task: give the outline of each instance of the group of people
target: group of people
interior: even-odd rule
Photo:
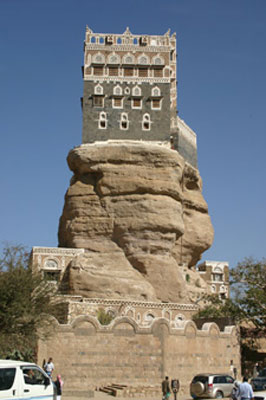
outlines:
[[[55,388],[56,386],[57,396],[57,400],[61,400],[62,391],[63,383],[62,379],[60,374],[58,374],[56,379],[54,382]],[[54,370],[53,358],[52,360],[51,356],[48,360],[48,362],[43,361],[43,367],[48,376],[50,376],[52,379],[52,374]]]

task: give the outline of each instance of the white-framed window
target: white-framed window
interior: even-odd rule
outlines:
[[[123,92],[122,87],[118,85],[116,85],[113,89],[113,94],[115,95],[122,96]]]
[[[104,96],[102,95],[94,95],[93,98],[93,106],[96,107],[102,107],[100,108],[104,107]]]
[[[99,117],[98,124],[98,128],[101,129],[107,129],[107,116],[105,112],[100,112]]]
[[[163,77],[163,69],[162,67],[158,68],[159,67],[151,69],[153,70],[153,77]]]
[[[109,55],[108,60],[108,64],[120,64],[120,56],[114,53],[113,53]]]
[[[108,69],[108,75],[111,76],[118,76],[119,74],[119,68],[116,66],[109,66]]]
[[[99,53],[95,54],[94,54],[92,58],[93,63],[102,64],[106,63],[105,62],[105,58],[103,54]]]
[[[93,70],[94,75],[99,76],[103,76],[104,74],[104,70],[103,66],[95,66],[94,65]]]
[[[131,64],[131,65],[135,63],[135,59],[133,55],[131,54],[126,54],[123,58],[123,64]]]
[[[142,130],[147,130],[149,131],[151,127],[151,123],[150,116],[148,113],[146,113],[143,115],[142,124]]]
[[[141,96],[142,94],[141,88],[138,86],[134,86],[136,87],[133,87],[132,91],[132,95],[135,96]]]
[[[163,66],[164,64],[164,60],[161,56],[155,55],[157,56],[153,57],[152,64],[154,65]]]
[[[149,60],[148,56],[144,54],[138,57],[138,64],[144,65],[148,65],[150,63]]]
[[[123,108],[123,98],[121,97],[113,97],[112,100],[112,107],[115,108]]]
[[[130,66],[126,66],[125,68],[124,66],[123,72],[124,70],[124,75],[125,77],[129,77],[134,76],[134,68]]]
[[[155,98],[151,100],[151,109],[154,110],[160,110],[161,108],[161,99],[157,98]]]
[[[138,70],[138,76],[141,77],[148,77],[148,68],[146,67],[140,67]]]
[[[157,97],[161,96],[161,91],[159,87],[158,86],[154,86],[156,87],[152,88],[152,92],[151,93],[153,97]]]
[[[94,94],[99,95],[103,95],[103,87],[99,84],[97,84],[94,88]]]
[[[123,113],[121,114],[120,123],[120,129],[123,130],[128,130],[129,126],[128,115],[127,113]]]
[[[141,98],[135,97],[136,98],[132,98],[131,101],[131,105],[132,109],[141,109],[142,107],[142,100]]]

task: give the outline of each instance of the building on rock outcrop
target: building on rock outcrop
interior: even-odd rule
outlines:
[[[217,289],[228,293],[228,265],[223,263],[221,283],[221,265],[207,262],[196,268],[204,252],[211,246],[214,234],[207,204],[202,195],[202,182],[197,166],[196,134],[177,116],[176,65],[176,36],[169,33],[162,35],[134,35],[128,29],[122,34],[97,34],[87,28],[84,46],[84,89],[82,101],[83,119],[82,144],[69,152],[67,160],[73,175],[66,193],[63,211],[59,223],[57,248],[33,247],[32,260],[34,267],[44,272],[58,287],[61,301],[65,302],[64,313],[59,321],[55,321],[56,333],[50,340],[39,342],[39,360],[53,356],[56,366],[65,379],[65,392],[83,390],[115,382],[140,388],[141,393],[152,393],[151,385],[160,392],[159,382],[164,375],[181,379],[181,393],[186,394],[190,380],[197,372],[229,372],[230,359],[239,367],[239,350],[235,329],[228,326],[221,332],[216,324],[205,324],[200,331],[190,319],[204,295]],[[106,326],[100,323],[99,312],[111,315],[111,323]],[[204,364],[205,371],[200,370]]]
[[[197,152],[196,135],[177,115],[177,98],[176,33],[170,35],[169,31],[163,35],[133,35],[128,28],[123,34],[109,34],[95,33],[87,27],[84,45],[84,65],[83,69],[84,89],[82,101],[83,119],[83,130],[82,139],[83,143],[90,143],[111,140],[134,140],[147,141],[167,144],[176,149],[192,166],[197,167]]]

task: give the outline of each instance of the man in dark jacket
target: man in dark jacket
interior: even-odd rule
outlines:
[[[170,395],[170,391],[169,380],[168,376],[166,376],[162,383],[162,387],[163,399],[166,400],[168,399]]]

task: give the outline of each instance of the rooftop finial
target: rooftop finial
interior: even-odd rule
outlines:
[[[124,33],[124,34],[129,35],[131,35],[132,34],[129,29],[129,27],[127,27]]]

